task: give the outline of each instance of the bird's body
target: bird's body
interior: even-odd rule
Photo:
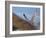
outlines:
[[[24,13],[23,15],[26,20],[28,20],[28,19]]]

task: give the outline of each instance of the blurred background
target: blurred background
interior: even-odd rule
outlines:
[[[31,7],[12,7],[13,19],[13,27],[14,25],[13,29],[17,29],[17,27],[20,31],[20,29],[23,30],[40,30],[40,8],[37,8],[33,7],[35,8]],[[23,22],[24,20],[24,24]],[[18,20],[17,21],[17,19],[18,19]]]

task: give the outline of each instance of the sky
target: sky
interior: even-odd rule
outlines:
[[[23,15],[24,13],[28,19],[31,20],[33,14],[38,13],[36,14],[40,14],[40,8],[36,8],[28,7],[12,7],[12,12],[17,15],[24,19],[25,19]]]

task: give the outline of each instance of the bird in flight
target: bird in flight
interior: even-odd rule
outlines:
[[[24,13],[23,15],[26,20],[28,20],[28,19]]]

